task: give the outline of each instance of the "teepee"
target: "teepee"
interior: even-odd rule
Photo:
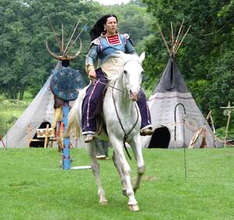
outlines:
[[[4,136],[3,141],[7,148],[23,148],[28,146],[28,141],[33,138],[36,132],[36,129],[39,128],[42,123],[48,123],[52,124],[54,115],[54,101],[53,94],[50,89],[50,82],[54,71],[62,67],[61,62],[59,60],[56,66],[52,73],[38,93],[31,103],[26,109],[21,116],[15,123],[8,131],[6,135]],[[84,84],[82,75],[80,79],[82,85]]]
[[[159,26],[159,29],[163,40],[170,56],[167,65],[163,72],[160,80],[148,101],[149,108],[151,113],[153,129],[155,129],[153,136],[143,137],[144,147],[153,148],[168,148],[191,147],[215,147],[216,145],[214,136],[206,120],[203,116],[194,99],[188,89],[176,63],[175,56],[177,51],[188,32],[190,27],[187,30],[184,35],[180,38],[180,35],[183,24],[182,22],[176,38],[174,38],[172,28],[172,48],[170,49]]]

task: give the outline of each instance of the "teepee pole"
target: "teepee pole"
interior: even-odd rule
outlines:
[[[172,54],[174,54],[174,38],[173,25],[171,21],[171,38],[172,50]]]
[[[158,28],[162,38],[167,49],[170,56],[171,56],[171,53],[167,43],[162,32],[160,27],[158,23],[157,24]]]
[[[84,29],[81,30],[81,31],[77,36],[74,41],[72,41],[69,47],[70,48],[68,48],[66,53],[70,52],[69,51],[75,43],[77,40],[78,38],[79,40],[79,37],[83,31]]]
[[[77,30],[78,24],[79,26],[79,20],[76,24],[72,34],[68,42],[64,51],[64,54],[66,54],[67,50],[70,45],[71,42],[76,30]]]
[[[62,23],[62,36],[61,49],[60,50],[63,54],[64,56],[64,26]]]
[[[177,47],[175,52],[176,54],[181,45],[183,41],[187,35],[191,27],[191,25],[190,25],[186,32],[183,36],[181,41],[179,43],[178,47]]]
[[[215,134],[216,131],[215,130],[214,122],[212,116],[212,110],[210,110],[209,113],[208,112],[206,119],[208,123],[209,118],[210,119],[213,133]]]
[[[180,34],[183,27],[184,19],[183,20],[180,27],[178,32],[177,35],[175,42],[175,47],[174,48],[176,48],[179,41]],[[175,50],[176,50],[177,49],[175,49]]]

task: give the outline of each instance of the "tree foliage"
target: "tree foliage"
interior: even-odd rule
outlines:
[[[61,36],[61,22],[65,27],[65,31],[67,42],[72,32],[75,23],[79,20],[79,31],[85,25],[91,26],[96,20],[98,16],[97,14],[101,7],[99,4],[91,2],[66,0],[39,0],[26,0],[22,1],[14,0],[4,0],[0,2],[0,17],[1,21],[0,38],[1,49],[0,56],[0,63],[1,67],[0,72],[0,91],[10,98],[22,98],[25,89],[31,89],[34,94],[43,84],[55,65],[56,61],[48,55],[45,45],[45,40],[48,39],[52,50],[58,52],[58,45],[54,39],[54,35],[49,26],[48,17],[50,19],[57,33]],[[77,59],[72,62],[73,67],[84,73],[84,58],[88,48],[89,40],[88,32],[83,32],[81,36],[83,43],[83,52]]]
[[[179,65],[182,73],[188,83],[194,97],[205,114],[209,110],[213,110],[215,119],[218,127],[223,124],[218,118],[222,118],[220,107],[227,104],[229,100],[234,100],[233,87],[233,82],[234,78],[233,71],[233,64],[234,60],[233,56],[234,42],[233,38],[234,32],[233,24],[234,20],[233,14],[234,4],[234,0],[227,0],[223,1],[213,0],[204,1],[200,0],[190,0],[192,1],[180,0],[171,1],[163,0],[142,0],[148,7],[148,11],[152,13],[152,17],[154,20],[154,24],[152,30],[155,33],[151,39],[146,42],[146,50],[148,55],[145,67],[149,74],[149,78],[153,80],[163,69],[168,57],[166,50],[160,35],[156,27],[156,22],[159,23],[169,43],[170,35],[171,31],[170,26],[172,21],[175,30],[179,28],[180,23],[184,18],[184,26],[192,26],[191,30],[185,40],[177,55]],[[146,82],[151,85],[150,81]]]
[[[88,25],[88,31],[81,34],[83,45],[82,54],[75,60],[71,64],[74,68],[79,69],[84,75],[84,60],[89,48],[90,38],[88,33],[90,29],[99,17],[111,11],[119,16],[121,31],[129,33],[137,45],[149,32],[149,16],[144,16],[146,13],[146,8],[142,8],[142,3],[138,0],[125,6],[121,5],[110,7],[104,7],[96,2],[89,0],[86,1],[80,0],[75,1],[69,0],[3,0],[0,3],[0,43],[1,47],[0,56],[0,92],[4,94],[9,98],[18,98],[22,99],[25,90],[29,90],[34,94],[36,94],[50,74],[56,63],[56,60],[49,56],[45,46],[45,40],[48,39],[51,50],[58,53],[59,49],[58,44],[55,39],[54,34],[50,27],[48,17],[57,33],[61,39],[61,25],[63,22],[65,29],[65,39],[69,39],[75,23],[79,20],[79,31],[84,25]],[[76,45],[75,49],[78,49],[78,45]],[[136,23],[136,20],[141,21]]]
[[[146,58],[144,62],[145,76],[143,83],[148,92],[152,92],[157,81],[167,62],[168,55],[156,25],[158,21],[167,40],[170,44],[170,26],[172,21],[174,30],[178,30],[183,18],[185,27],[192,26],[190,31],[178,52],[177,59],[181,71],[193,95],[204,114],[212,109],[217,126],[225,125],[220,107],[227,105],[228,101],[234,102],[233,84],[234,80],[233,68],[234,58],[233,54],[234,44],[234,18],[233,14],[234,6],[234,0],[209,0],[205,1],[199,0],[176,0],[172,1],[164,0],[133,0],[127,5],[102,6],[91,0],[79,0],[75,1],[69,0],[0,0],[0,67],[0,92],[9,98],[23,98],[25,91],[30,90],[34,95],[40,89],[56,64],[56,60],[49,56],[45,46],[45,40],[48,39],[52,51],[59,53],[58,45],[50,28],[48,17],[61,38],[61,22],[65,28],[65,35],[67,40],[75,24],[79,19],[79,31],[86,23],[88,31],[82,33],[83,49],[81,55],[71,63],[72,67],[84,73],[84,60],[88,50],[90,41],[88,32],[98,18],[107,13],[113,13],[118,16],[120,32],[128,33],[135,44],[138,53],[146,50]]]
[[[108,6],[104,7],[103,10],[106,13],[116,14],[118,18],[119,24],[119,31],[122,33],[128,33],[135,46],[138,53],[142,52],[144,48],[143,43],[144,45],[145,38],[150,35],[151,29],[150,31],[151,23],[152,23],[150,14],[148,14],[146,10],[146,6],[139,0],[134,0],[127,4]]]

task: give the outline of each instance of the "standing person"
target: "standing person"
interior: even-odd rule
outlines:
[[[95,139],[96,151],[96,158],[99,159],[106,159],[110,158],[108,156],[108,148],[109,142],[103,141],[104,140]]]
[[[131,41],[131,40],[127,34],[120,34],[117,29],[118,25],[118,20],[115,14],[108,14],[100,18],[93,27],[90,32],[91,41],[91,45],[87,56],[86,57],[86,71],[88,75],[92,82],[87,89],[85,99],[84,97],[82,108],[82,133],[85,137],[84,141],[87,143],[91,142],[94,138],[96,133],[96,117],[99,112],[100,106],[102,103],[103,90],[108,82],[106,75],[100,67],[106,58],[112,54],[121,51],[126,53],[131,54],[135,53],[135,50]],[[151,123],[150,113],[146,101],[146,97],[143,91],[141,89],[137,103],[139,108],[142,120],[140,134],[144,136],[145,135],[152,135],[153,131]],[[98,63],[97,67],[95,70],[95,64]]]

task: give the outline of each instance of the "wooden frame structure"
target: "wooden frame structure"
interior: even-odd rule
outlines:
[[[227,111],[227,115],[228,119],[227,117],[227,122],[225,130],[225,136],[224,141],[226,147],[227,145],[227,141],[229,129],[231,118],[231,114],[233,110],[234,112],[234,106],[232,106],[230,105],[230,101],[229,101],[227,106],[225,107],[221,107],[219,108],[224,109]]]
[[[41,129],[36,129],[37,138],[31,138],[33,137],[32,130],[32,126],[29,124],[27,127],[27,135],[28,147],[30,147],[30,143],[33,142],[44,142],[44,148],[47,148],[49,143],[51,143],[51,147],[53,147],[53,142],[56,141],[55,133],[53,128],[49,128],[49,125],[46,126],[48,127]]]
[[[38,138],[42,138],[46,139],[44,141],[44,148],[47,148],[50,141],[51,143],[51,147],[53,147],[53,142],[56,141],[54,129],[53,128],[49,128],[49,125],[46,125],[48,126],[44,129],[37,129],[37,136]]]

